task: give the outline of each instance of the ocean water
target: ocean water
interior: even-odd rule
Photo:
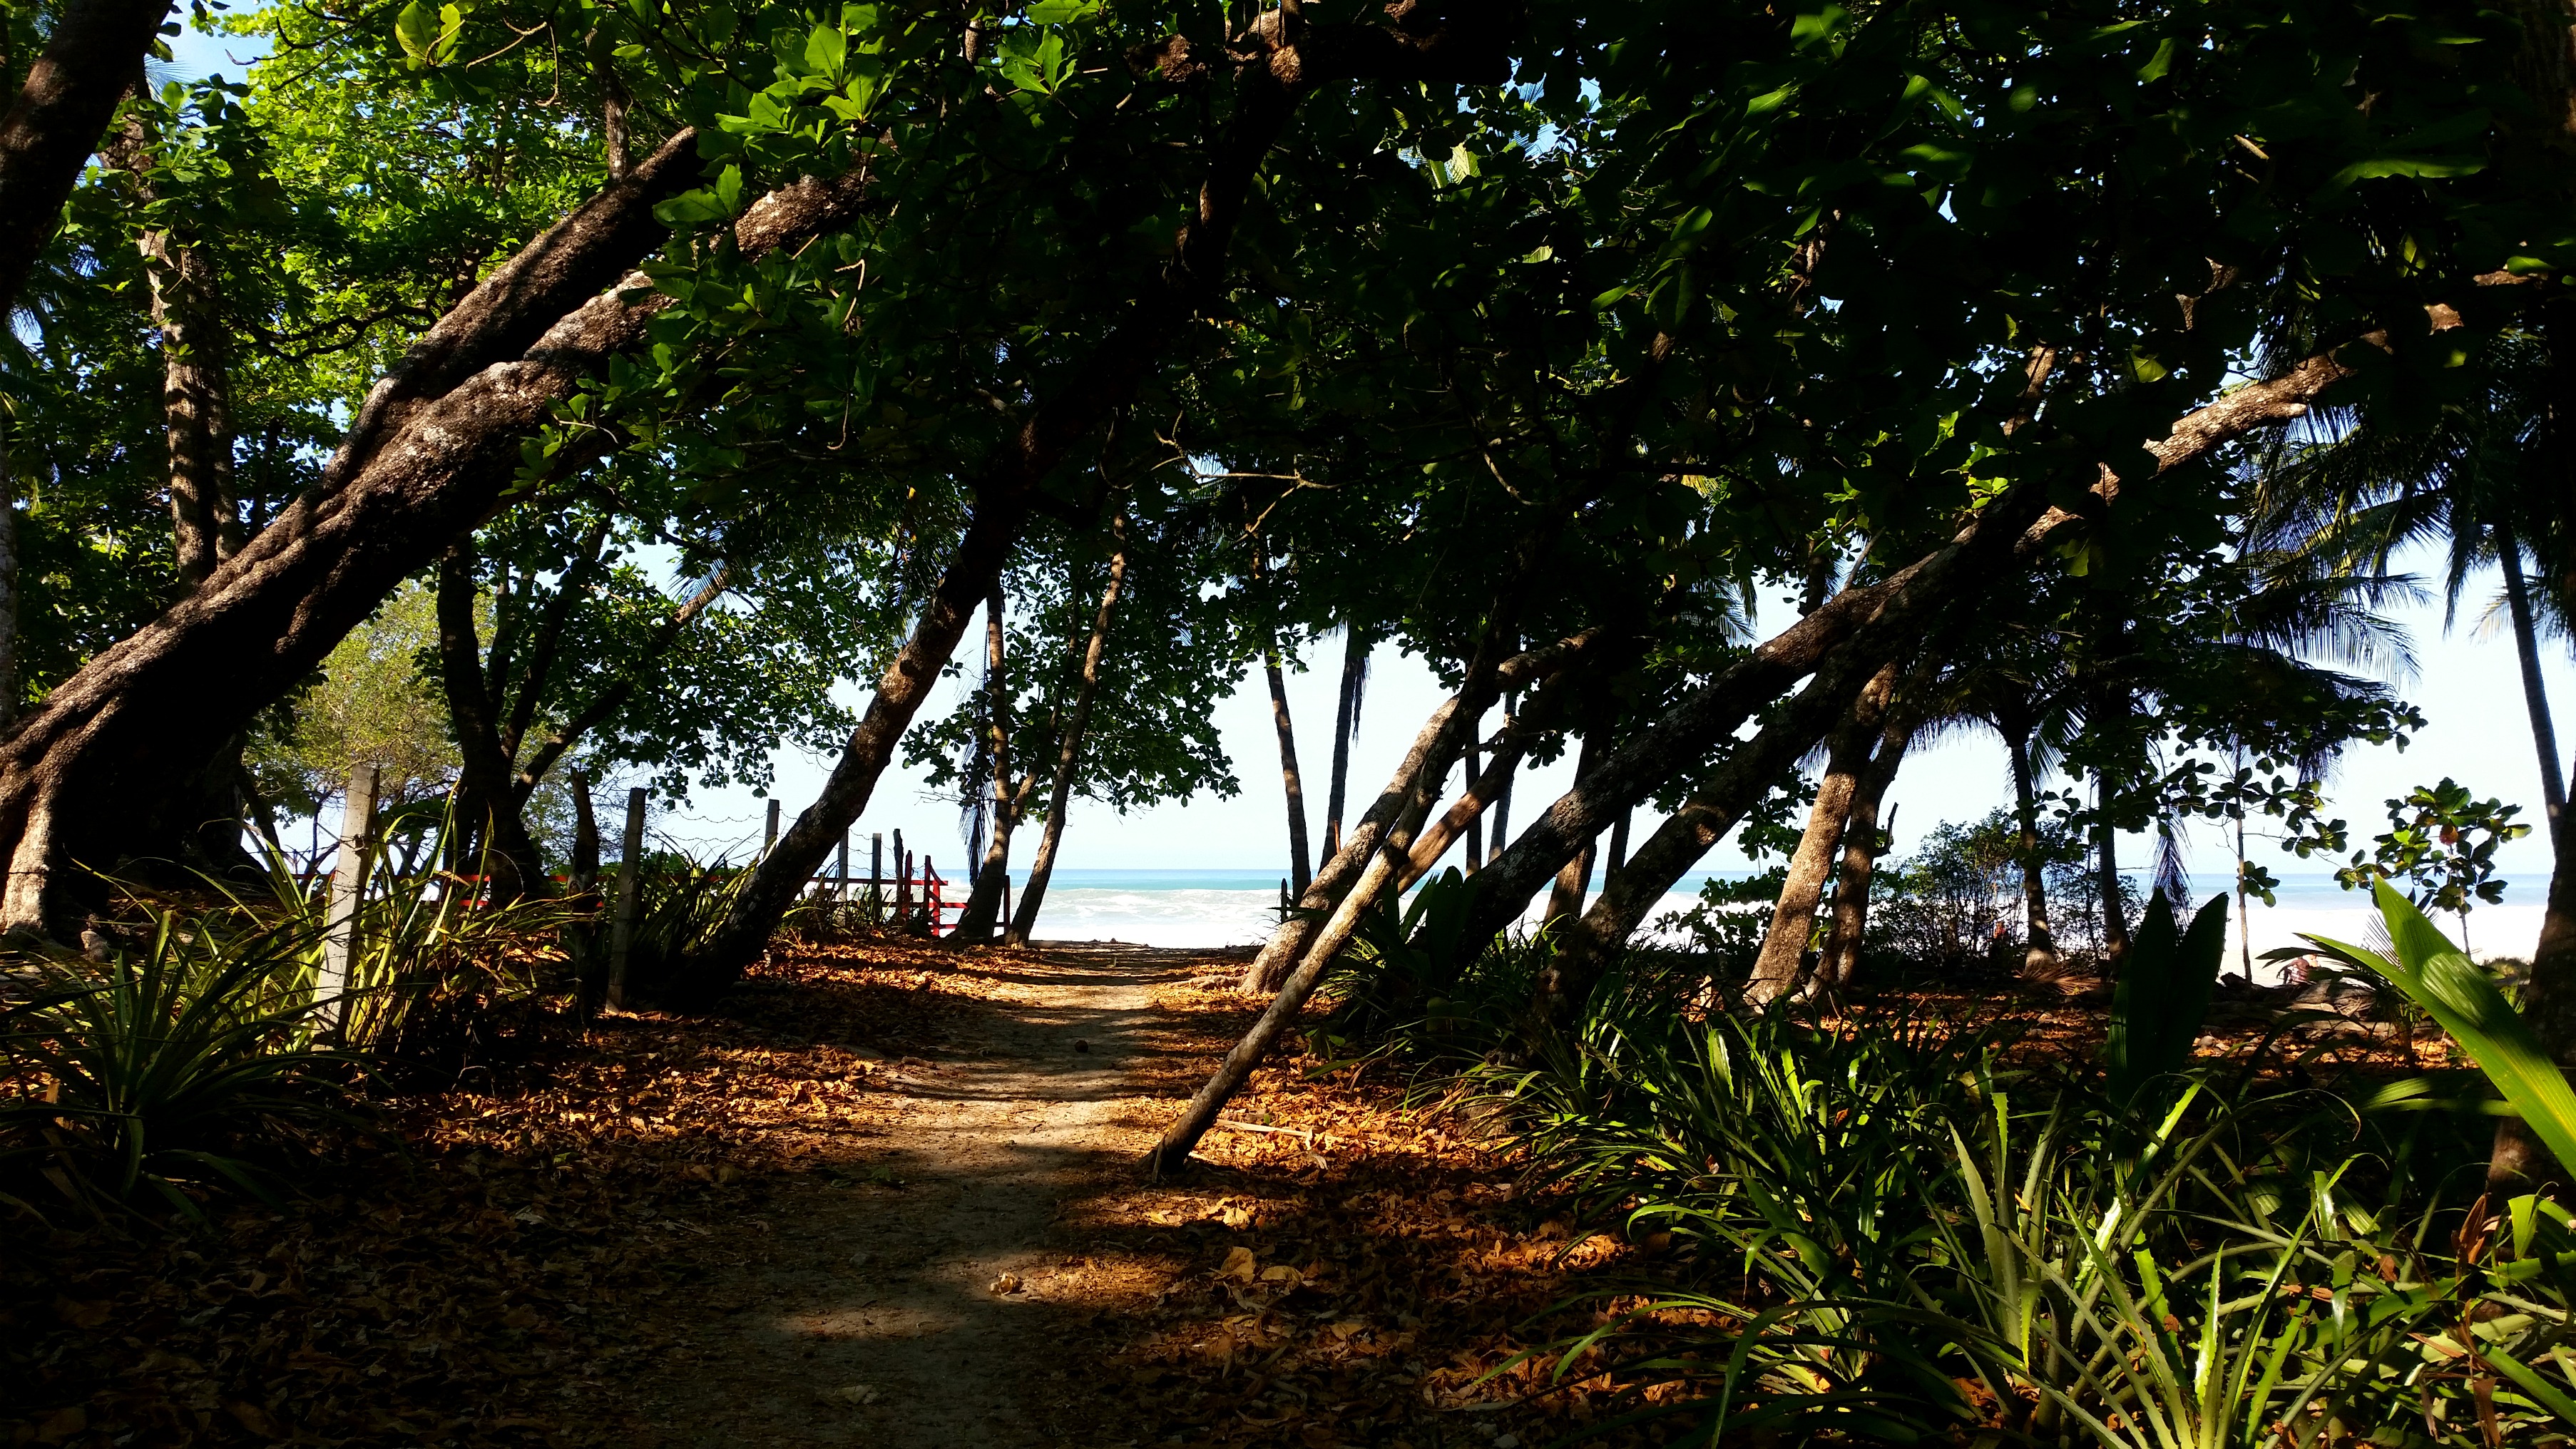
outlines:
[[[1196,948],[1259,944],[1276,923],[1281,878],[1254,872],[1202,870],[1063,870],[1055,872],[1035,928],[1038,937]],[[2366,944],[2376,915],[2363,893],[2342,890],[2329,875],[2283,875],[2275,906],[2250,901],[2251,953],[2303,945],[2302,932]],[[2546,876],[2508,875],[2503,903],[2476,908],[2464,925],[2456,915],[2436,915],[2434,923],[2481,958],[2529,956],[2537,943],[2547,882]],[[1689,909],[1710,872],[1687,876],[1648,918]],[[2241,932],[2231,909],[2227,953],[2231,970],[2241,958]],[[2199,901],[2226,888],[2226,877],[2213,875],[2193,882]],[[2274,980],[2279,969],[2255,962],[2259,977]],[[1013,892],[1025,889],[1025,873],[1014,872]]]

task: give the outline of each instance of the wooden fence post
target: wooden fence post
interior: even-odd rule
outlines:
[[[625,1010],[628,972],[638,913],[647,792],[642,786],[630,789],[612,930],[607,1002],[611,1010]]]
[[[372,849],[374,803],[379,781],[379,769],[373,764],[353,765],[347,785],[344,819],[326,911],[323,961],[315,985],[322,1036],[330,1042],[341,1041],[347,1022],[347,998],[351,988],[351,960],[355,944],[356,920],[363,897],[367,859]]]
[[[850,881],[849,836],[846,831],[838,843],[836,880],[833,893],[836,903],[845,902]]]
[[[871,924],[882,924],[884,900],[883,890],[884,837],[881,832],[871,834],[871,885],[868,907]]]
[[[781,813],[781,802],[774,798],[767,802],[763,845],[761,854],[764,858],[774,848],[779,832]]]

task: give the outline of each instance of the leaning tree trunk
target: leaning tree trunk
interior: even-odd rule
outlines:
[[[914,628],[878,682],[877,692],[815,803],[803,812],[742,888],[725,920],[687,963],[683,988],[701,999],[723,989],[759,956],[795,895],[861,813],[903,733],[962,636],[971,610],[999,575],[1042,483],[1081,441],[1128,403],[1167,350],[1188,336],[1191,322],[1219,301],[1230,270],[1230,244],[1259,170],[1303,99],[1324,82],[1364,78],[1488,85],[1508,77],[1505,26],[1481,12],[1474,22],[1429,15],[1411,28],[1308,21],[1285,39],[1276,31],[1255,38],[1261,57],[1237,69],[1232,111],[1210,146],[1194,212],[1175,236],[1163,278],[1087,356],[1060,374],[1064,380],[1008,439],[977,480],[972,520]]]
[[[1280,756],[1290,854],[1292,892],[1302,897],[1312,881],[1303,785],[1279,652],[1274,644],[1263,651],[1263,662]]]
[[[1582,911],[1595,864],[1599,836],[1597,830],[1557,873],[1541,928],[1553,927],[1576,916]],[[1600,742],[1602,730],[1597,727],[1586,731],[1578,753],[1575,776],[1578,784],[1597,767],[1602,752]]]
[[[1085,646],[1076,697],[1067,718],[1051,787],[1045,825],[1029,878],[1006,937],[1006,945],[1023,946],[1030,940],[1061,842],[1081,751],[1097,693],[1106,635],[1128,565],[1123,516],[1112,522],[1118,546],[1111,558],[1107,585]]]
[[[35,62],[0,127],[0,314],[14,311],[29,272],[58,229],[66,203],[129,88],[142,78],[143,64],[169,9],[168,0],[74,0],[57,12],[43,53]]]
[[[1881,669],[1855,697],[1848,715],[1831,736],[1827,760],[1807,825],[1790,860],[1771,922],[1746,989],[1746,1000],[1759,1007],[1792,992],[1798,984],[1817,911],[1869,752],[1898,673],[1893,662]]]
[[[1817,980],[1828,989],[1846,989],[1856,977],[1860,951],[1866,934],[1868,906],[1881,826],[1880,808],[1909,748],[1917,718],[1901,699],[1896,707],[1898,715],[1883,729],[1876,750],[1856,783],[1844,835],[1844,849],[1826,941],[1817,968]]]
[[[1345,653],[1341,675],[1322,852],[1324,859],[1338,852],[1341,842],[1351,748],[1362,710],[1369,656],[1369,649],[1364,632],[1355,624],[1346,628]]]
[[[1445,743],[1454,727],[1462,734],[1473,726],[1455,724],[1456,712],[1467,709],[1470,721],[1492,702],[1490,692],[1480,701],[1470,698],[1463,683],[1461,691],[1433,711],[1381,794],[1353,825],[1341,851],[1323,865],[1309,889],[1298,900],[1299,912],[1283,922],[1246,970],[1238,988],[1248,994],[1275,994],[1304,957],[1319,916],[1336,909],[1376,855],[1378,843],[1415,793],[1418,774],[1436,763],[1444,776],[1452,758]],[[1596,630],[1513,657],[1493,671],[1498,679],[1515,684],[1538,680],[1570,665],[1595,648],[1601,637]],[[1504,774],[1502,788],[1507,792],[1511,776]]]
[[[2030,751],[2030,731],[2019,728],[2008,734],[2007,745],[2015,792],[2018,839],[2026,919],[2024,972],[2038,975],[2055,966],[2057,958],[2047,908],[2038,826],[2035,780]]]
[[[1224,1106],[1303,1009],[1332,961],[1347,946],[1359,921],[1390,888],[1406,866],[1414,836],[1428,814],[1436,790],[1496,691],[1501,668],[1494,656],[1497,639],[1507,633],[1501,616],[1515,608],[1516,594],[1499,603],[1475,657],[1468,664],[1458,693],[1437,710],[1397,777],[1402,793],[1380,830],[1370,832],[1366,818],[1336,860],[1339,865],[1364,848],[1368,855],[1351,887],[1320,926],[1299,934],[1303,953],[1263,1013],[1148,1155],[1148,1171],[1157,1177],[1179,1171]],[[1290,933],[1284,922],[1273,944]]]
[[[627,268],[668,236],[651,207],[697,179],[693,134],[686,132],[507,263],[428,332],[368,397],[315,489],[286,509],[198,590],[58,686],[0,747],[0,842],[12,864],[0,927],[45,931],[81,880],[70,861],[110,863],[170,838],[176,824],[161,813],[161,781],[206,763],[263,708],[292,688],[393,589],[503,504],[521,469],[521,441],[553,420],[555,406],[617,354],[644,341],[646,324],[667,302]],[[735,226],[743,251],[758,254],[813,236],[855,214],[863,189],[857,178],[800,183],[761,200]]]

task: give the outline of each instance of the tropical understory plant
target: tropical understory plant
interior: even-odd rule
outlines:
[[[475,1082],[522,1064],[544,1040],[566,1001],[563,954],[553,945],[575,906],[533,899],[499,909],[480,904],[458,878],[397,867],[437,856],[439,821],[427,820],[369,845],[367,889],[347,922],[332,919],[328,879],[306,879],[274,852],[264,893],[217,884],[177,899],[127,889],[90,955],[52,949],[15,960],[0,1029],[0,1195],[22,1209],[59,1199],[97,1217],[152,1204],[194,1218],[208,1193],[233,1189],[272,1199],[282,1183],[279,1169],[370,1125],[369,1098],[378,1092]],[[348,941],[346,992],[325,991],[325,944],[336,933]]]
[[[2224,937],[2224,899],[2201,910],[2188,930],[2154,907],[2134,946],[2099,1066],[2019,1052],[2008,1030],[1897,1013],[1700,1015],[1689,979],[1642,959],[1612,978],[1541,1063],[1480,1074],[1512,1122],[1535,1172],[1570,1191],[1584,1218],[1650,1249],[1651,1276],[1596,1290],[1594,1327],[1544,1347],[1558,1377],[1636,1391],[1631,1423],[1663,1418],[1689,1442],[1972,1443],[2183,1449],[2259,1446],[2548,1444],[2576,1436],[2576,1361],[2568,1314],[2576,1260],[2567,1211],[2539,1197],[2498,1204],[2479,1196],[2479,1178],[2427,1142],[2424,1080],[2289,1088],[2265,1054],[2195,1055]],[[2576,1096],[2507,1045],[2520,1024],[2493,985],[2383,886],[2399,953],[2385,968],[2420,984],[2433,1010],[2527,1114],[2553,1110],[2576,1152]]]

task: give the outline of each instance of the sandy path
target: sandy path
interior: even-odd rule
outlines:
[[[895,1091],[854,1119],[868,1141],[861,1169],[790,1177],[747,1223],[741,1254],[690,1293],[705,1309],[663,1382],[640,1406],[671,1445],[868,1444],[894,1448],[1061,1443],[1055,1411],[1082,1397],[1097,1403],[1098,1385],[1071,1385],[1049,1345],[1084,1329],[1093,1309],[1071,1285],[1082,1268],[1063,1218],[1087,1196],[1133,1183],[1136,1163],[1171,1104],[1141,1096],[1139,1069],[1157,1052],[1154,989],[1220,966],[1204,954],[1110,946],[1048,945],[1024,956],[983,958],[1021,1001],[999,1001],[931,1058],[892,1063]],[[900,1177],[900,1189],[871,1180],[880,1167]]]

